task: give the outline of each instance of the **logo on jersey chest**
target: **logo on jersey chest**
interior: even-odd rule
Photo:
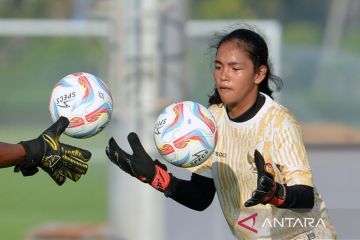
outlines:
[[[250,171],[253,173],[257,173],[257,171],[254,158],[252,155],[251,156],[249,152],[247,155],[247,161],[250,166]]]
[[[227,154],[225,152],[221,152],[215,151],[215,156],[218,157],[222,158],[226,158]]]

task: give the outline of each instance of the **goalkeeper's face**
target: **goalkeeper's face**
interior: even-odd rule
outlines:
[[[251,107],[255,101],[258,91],[258,86],[264,78],[266,71],[266,67],[262,66],[256,71],[253,63],[246,51],[244,51],[239,43],[235,41],[226,41],[221,44],[218,49],[216,55],[214,71],[213,75],[215,80],[216,87],[218,91],[222,101],[227,107],[229,111],[230,117],[237,117]]]

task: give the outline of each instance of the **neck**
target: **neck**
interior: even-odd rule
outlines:
[[[243,114],[253,106],[256,101],[258,94],[259,94],[258,91],[251,91],[241,103],[239,103],[232,105],[227,105],[227,110],[229,117],[233,119]]]
[[[229,117],[231,121],[241,123],[239,122],[244,122],[249,120],[255,116],[265,103],[266,99],[265,96],[264,96],[259,93],[258,94],[255,102],[247,111],[240,115],[235,118],[233,118]]]

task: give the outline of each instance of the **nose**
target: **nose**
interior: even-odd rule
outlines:
[[[229,73],[227,69],[226,68],[222,68],[220,74],[220,81],[229,81]]]

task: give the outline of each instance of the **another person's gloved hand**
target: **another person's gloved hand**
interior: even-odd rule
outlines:
[[[32,140],[19,142],[24,148],[26,152],[26,156],[23,162],[15,167],[15,172],[21,172],[25,176],[31,176],[38,172],[38,167],[39,167],[49,174],[54,181],[59,185],[62,185],[65,181],[67,177],[74,181],[78,181],[82,175],[86,173],[88,168],[87,162],[91,159],[91,154],[89,151],[59,142],[60,135],[63,133],[69,124],[69,120],[64,117],[60,117],[55,123],[46,130],[37,138]]]
[[[108,145],[106,149],[106,153],[109,159],[121,169],[132,176],[137,178],[143,182],[148,183],[156,189],[160,191],[164,191],[168,186],[171,180],[171,174],[168,173],[165,165],[160,163],[158,160],[153,161],[153,159],[147,154],[140,141],[136,133],[132,132],[128,136],[128,141],[133,152],[133,154],[131,155],[127,153],[119,147],[114,138],[111,138]]]
[[[244,207],[250,207],[256,205],[260,203],[265,204],[269,203],[275,206],[281,206],[285,202],[286,196],[286,190],[285,186],[281,184],[274,181],[275,175],[274,169],[270,163],[265,163],[264,159],[258,150],[255,150],[254,157],[257,170],[258,174],[257,182],[257,186],[256,190],[252,192],[252,197],[245,202]]]

